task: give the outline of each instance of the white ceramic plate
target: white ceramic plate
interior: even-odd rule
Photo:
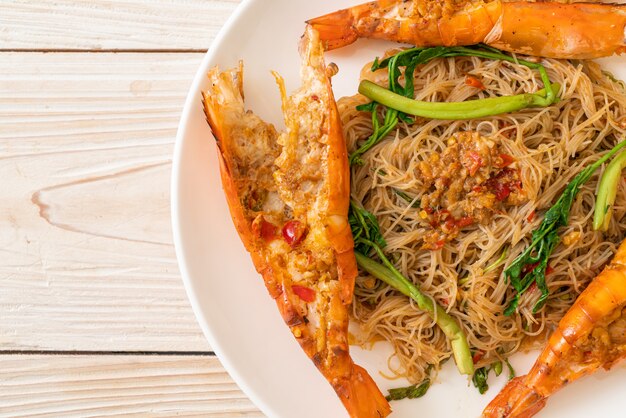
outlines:
[[[177,136],[172,181],[172,212],[176,249],[181,271],[194,311],[210,344],[228,371],[244,391],[265,414],[272,417],[343,417],[348,416],[333,391],[302,351],[283,322],[232,225],[219,178],[215,145],[201,108],[201,92],[207,85],[205,74],[211,66],[218,64],[224,69],[235,65],[240,58],[245,62],[245,92],[247,105],[266,120],[282,126],[279,95],[269,70],[277,70],[284,76],[290,92],[299,85],[297,42],[303,31],[303,20],[340,8],[356,4],[358,0],[315,1],[299,0],[249,0],[242,3],[211,46],[197,74],[186,103]],[[491,381],[491,390],[482,396],[460,376],[450,361],[424,398],[392,403],[395,417],[478,417],[483,408],[504,384],[504,376]],[[625,416],[626,401],[623,395],[626,369],[622,368],[609,373],[601,373],[572,385],[552,398],[540,417]],[[359,41],[354,45],[327,55],[340,66],[340,73],[333,81],[336,97],[356,93],[358,74],[361,66],[394,44],[374,41]],[[404,385],[404,381],[388,381],[378,372],[387,370],[386,362],[391,348],[378,343],[374,351],[366,351],[353,347],[352,352],[356,362],[366,367],[382,389]],[[622,78],[626,80],[626,59],[605,59],[606,65]],[[526,372],[535,354],[513,358],[517,372]]]

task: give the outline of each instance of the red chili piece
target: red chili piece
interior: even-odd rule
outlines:
[[[500,182],[496,182],[494,185],[494,193],[498,201],[502,201],[506,199],[511,193],[511,189],[510,189],[509,185]]]
[[[465,84],[469,86],[477,88],[481,90],[485,90],[485,87],[483,83],[476,77],[471,75],[467,75],[465,79]]]
[[[471,176],[474,176],[478,170],[478,169],[484,165],[483,159],[482,159],[481,155],[474,151],[468,151],[467,154],[468,158],[472,160],[472,162],[468,168]]]
[[[300,244],[306,235],[306,227],[300,222],[296,220],[293,220],[288,222],[283,226],[282,231],[282,235],[285,240],[291,247],[295,247]]]
[[[502,161],[502,162],[499,167],[502,168],[506,167],[510,165],[516,161],[513,157],[507,154],[500,154],[499,156]]]
[[[485,353],[481,351],[477,351],[473,356],[472,359],[474,364],[478,363],[484,356]]]
[[[503,168],[498,174],[487,181],[486,185],[492,190],[495,195],[497,200],[502,201],[506,199],[514,190],[522,190],[522,184],[520,180],[516,178],[519,175],[517,170],[509,168]]]
[[[313,302],[315,299],[315,291],[312,289],[304,286],[296,285],[292,285],[292,291],[302,300],[306,302]]]
[[[444,224],[447,230],[452,230],[457,224],[455,219],[451,217],[450,217],[446,219]]]
[[[267,221],[260,214],[261,219],[253,223],[252,228],[254,235],[268,242],[272,241],[278,237],[277,229],[278,229],[275,225]]]
[[[529,222],[532,222],[534,219],[536,215],[536,211],[534,209],[529,215],[527,218],[528,223]]]
[[[539,264],[538,262],[536,263],[529,264],[525,265],[522,269],[523,274],[527,274],[533,271]]]
[[[522,270],[524,274],[528,274],[532,272],[539,264],[540,263],[532,263],[534,264],[529,264],[525,266],[524,266]],[[545,275],[548,275],[554,272],[554,268],[553,268],[548,264],[545,271]],[[535,283],[532,284],[535,285]]]
[[[457,220],[456,223],[459,228],[462,228],[473,224],[474,222],[473,218],[469,216],[465,216]]]
[[[434,228],[439,225],[443,224],[451,228],[454,226],[454,220],[450,213],[447,209],[443,209],[434,213],[433,218],[429,224]]]

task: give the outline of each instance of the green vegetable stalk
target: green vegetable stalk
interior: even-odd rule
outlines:
[[[612,160],[605,170],[601,178],[595,203],[593,227],[596,230],[607,231],[612,215],[613,208],[622,171],[626,165],[626,152],[622,152]]]
[[[483,99],[470,101],[468,105],[464,105],[459,108],[455,108],[456,104],[445,103],[443,109],[436,107],[442,103],[430,103],[418,105],[419,111],[413,113],[420,116],[450,119],[476,117],[480,117],[518,110],[530,106],[548,106],[559,100],[556,94],[560,86],[551,84],[545,68],[541,64],[518,59],[486,45],[478,45],[465,47],[443,47],[445,46],[406,49],[393,56],[380,61],[377,58],[372,66],[372,71],[388,67],[389,79],[388,91],[406,98],[412,99],[414,95],[414,88],[413,79],[417,65],[425,64],[433,59],[460,56],[474,56],[489,59],[502,60],[522,65],[538,70],[545,89],[534,94],[530,93],[506,98],[495,98],[507,100]],[[372,113],[373,134],[350,156],[350,164],[358,164],[362,162],[360,157],[372,147],[382,140],[390,131],[394,129],[399,121],[413,122],[408,113],[380,103],[376,101],[357,107],[362,111],[368,111]],[[373,83],[364,82],[359,90],[368,94],[370,90],[380,93]],[[379,120],[378,112],[380,108],[384,114],[382,124]],[[400,78],[404,74],[404,86],[400,83]],[[405,67],[402,75],[400,67]]]
[[[460,373],[471,375],[474,371],[471,353],[466,337],[459,325],[446,311],[429,297],[425,295],[408,279],[401,274],[387,258],[382,249],[386,244],[381,234],[377,220],[373,215],[355,204],[351,202],[350,213],[350,223],[355,243],[355,253],[357,262],[359,266],[373,276],[383,281],[398,291],[414,300],[420,308],[430,315],[448,338],[450,342],[457,367]],[[382,265],[368,256],[371,252],[375,253],[382,262]]]
[[[406,387],[390,389],[388,391],[390,395],[386,396],[387,401],[401,400],[404,399],[413,399],[421,397],[425,395],[430,386],[430,379],[426,378],[423,382],[418,385],[413,385]]]
[[[500,256],[495,262],[485,268],[483,271],[485,274],[499,267],[505,261],[508,254],[508,247],[505,247]]]
[[[363,80],[358,88],[360,93],[376,102],[406,114],[434,119],[455,120],[464,120],[480,118],[518,111],[530,107],[540,107],[545,106],[547,94],[546,88],[534,93],[530,93],[492,98],[488,98],[461,102],[429,102],[414,100],[388,90],[368,80]],[[555,90],[559,90],[560,86],[556,83],[552,85]]]
[[[492,364],[492,368],[494,371],[496,376],[498,376],[502,373],[503,369],[503,365],[501,361],[498,361]]]
[[[584,169],[568,184],[555,204],[547,211],[541,224],[532,234],[532,243],[504,270],[504,274],[516,291],[516,295],[504,312],[505,315],[511,315],[516,309],[521,295],[535,282],[542,295],[533,307],[533,312],[537,312],[547,300],[549,294],[545,278],[549,258],[560,240],[557,229],[568,224],[571,206],[581,186],[588,181],[596,170],[626,145],[626,141],[622,141],[597,161]]]
[[[374,249],[384,265],[379,264],[368,257],[356,251],[355,253],[358,265],[373,276],[383,281],[403,294],[414,300],[417,304],[419,308],[430,314],[435,320],[437,324],[448,338],[450,342],[457,367],[460,373],[469,375],[473,373],[473,364],[469,347],[464,333],[455,320],[439,305],[434,303],[432,299],[425,295],[411,282],[402,275],[389,261],[384,255],[378,246],[373,246]]]

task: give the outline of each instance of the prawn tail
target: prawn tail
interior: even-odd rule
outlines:
[[[368,418],[380,418],[388,416],[391,412],[389,404],[367,371],[354,363],[349,378],[343,378],[333,383],[334,388],[340,399],[351,417]]]
[[[342,9],[307,21],[306,23],[313,27],[319,33],[319,37],[323,44],[325,50],[331,50],[343,47],[353,43],[361,36],[355,26],[355,17],[353,9]]]
[[[546,405],[546,397],[538,393],[525,383],[526,376],[521,376],[511,380],[505,387],[489,404],[483,412],[482,418],[530,418],[540,411]]]

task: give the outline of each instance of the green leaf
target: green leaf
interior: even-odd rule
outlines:
[[[430,379],[426,378],[423,382],[418,385],[412,385],[407,387],[391,389],[388,389],[389,395],[386,397],[387,401],[392,401],[406,399],[413,399],[421,397],[425,395],[428,390],[430,386]]]
[[[355,243],[355,250],[366,255],[371,254],[373,247],[363,241],[370,241],[382,248],[386,247],[386,242],[383,237],[376,217],[353,200],[350,203],[349,222]]]
[[[375,57],[375,58],[372,64],[371,71],[374,72],[381,68],[380,65],[379,57]]]
[[[361,154],[362,155],[382,140],[394,129],[398,122],[398,113],[396,110],[385,108],[384,113],[384,118],[382,124],[379,122],[377,111],[378,103],[372,101],[372,119],[373,133],[357,150],[350,155],[349,160],[350,165],[358,164],[362,164]]]
[[[376,102],[369,102],[369,103],[358,105],[356,106],[356,110],[361,111],[368,112],[372,112],[376,110]]]
[[[505,362],[508,368],[509,374],[508,379],[509,381],[513,379],[516,375],[515,371],[507,358],[506,360],[505,358]]]
[[[489,370],[487,367],[483,367],[476,370],[472,378],[472,381],[474,385],[478,390],[480,394],[484,394],[489,388],[487,381]]]
[[[626,145],[626,141],[622,141],[594,163],[584,169],[566,186],[558,200],[546,213],[542,222],[537,229],[533,231],[531,244],[504,270],[504,275],[516,292],[515,296],[504,311],[504,315],[512,315],[516,310],[519,302],[519,298],[534,282],[542,294],[532,309],[535,314],[545,303],[549,295],[545,274],[550,256],[560,241],[558,230],[561,227],[567,226],[572,204],[581,187],[589,180],[597,169]],[[531,271],[524,272],[528,267],[534,265]]]

